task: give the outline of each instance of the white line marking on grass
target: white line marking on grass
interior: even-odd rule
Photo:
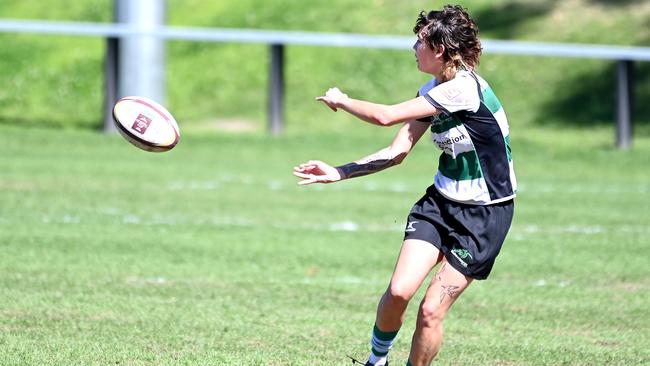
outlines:
[[[222,189],[230,185],[235,186],[247,186],[264,187],[271,191],[283,191],[294,190],[298,188],[295,184],[280,180],[259,180],[252,177],[244,176],[237,177],[231,175],[227,175],[208,180],[192,180],[188,181],[178,180],[168,182],[167,187],[169,190],[180,191],[205,191]],[[327,190],[336,191],[360,191],[369,192],[382,191],[395,193],[418,192],[424,192],[424,187],[411,187],[405,182],[395,182],[388,184],[382,184],[372,181],[366,181],[362,184],[344,184],[332,186],[316,185],[312,185],[307,189],[319,191]]]
[[[287,180],[262,180],[252,176],[226,174],[206,180],[175,180],[167,183],[168,190],[207,191],[223,189],[229,186],[247,186],[264,187],[270,191],[289,191],[297,189],[296,185]],[[562,184],[554,182],[539,182],[535,183],[520,183],[517,190],[521,193],[556,194],[560,193],[573,194],[620,194],[625,193],[646,195],[650,190],[650,185],[646,184],[629,185],[623,184],[616,185],[609,183],[587,184],[583,183],[567,184]],[[423,193],[427,187],[422,185],[416,185],[408,181],[381,182],[370,180],[349,184],[327,185],[312,185],[307,189],[318,191],[328,190],[333,191],[411,193]]]
[[[168,184],[168,189],[173,190],[180,190],[184,191],[189,190],[215,190],[221,187],[221,185],[219,182],[211,181],[193,181],[185,182],[179,181],[175,181]]]
[[[267,182],[267,188],[272,191],[277,191],[282,190],[286,187],[285,186],[282,182],[273,180]]]
[[[325,278],[304,277],[298,284],[313,285],[352,285],[356,286],[361,285],[365,286],[370,285],[381,285],[386,283],[382,281],[366,279],[354,276],[341,276],[343,277]],[[281,282],[286,283],[286,280]]]
[[[66,214],[65,214],[62,219],[63,223],[70,224],[76,224],[80,223],[81,219],[77,216]]]
[[[539,279],[533,283],[534,286],[543,287],[549,285],[551,285],[547,280],[543,279]],[[570,280],[562,280],[557,283],[557,286],[561,288],[565,288],[571,285],[572,281]]]
[[[120,211],[118,208],[112,207],[106,207],[99,210],[99,213],[107,215],[118,215]]]
[[[80,224],[81,222],[81,218],[77,216],[69,214],[65,214],[58,218],[52,218],[51,216],[47,215],[43,215],[41,218],[41,222],[47,224],[53,223],[54,224]]]
[[[559,234],[572,233],[590,235],[595,235],[609,233],[629,233],[650,234],[650,226],[642,225],[617,225],[609,227],[598,225],[579,225],[575,224],[567,225],[536,225],[522,225],[514,226],[511,233],[528,234],[542,233],[549,234]]]
[[[416,191],[415,190],[409,189],[409,187],[405,184],[401,182],[396,182],[398,183],[394,183],[391,185],[389,190],[392,192],[400,193],[404,193],[412,191]]]
[[[128,214],[122,217],[122,223],[127,224],[137,224],[141,223],[142,220],[137,216],[132,214]]]
[[[135,276],[131,276],[126,279],[126,283],[128,284],[141,286],[148,285],[165,285],[169,283],[170,281],[163,277],[153,277],[143,278]]]
[[[521,230],[525,233],[551,233],[555,234],[570,233],[586,234],[590,235],[603,233],[607,231],[604,227],[600,226],[584,226],[578,225],[572,224],[574,225],[563,226],[549,225],[551,226],[528,225],[518,226],[517,228],[513,228],[513,231],[517,231]]]
[[[121,212],[115,208],[108,208],[94,212],[101,216],[110,217],[113,224],[160,226],[160,225],[173,226],[199,226],[203,225],[227,227],[269,228],[288,231],[305,230],[327,232],[366,232],[397,233],[403,231],[404,227],[403,223],[367,223],[350,220],[327,222],[289,222],[280,218],[270,222],[228,215],[211,214],[201,215],[185,215],[181,212],[140,214]],[[522,241],[533,235],[557,235],[566,234],[589,235],[622,234],[642,234],[650,235],[650,225],[583,225],[579,224],[559,225],[545,225],[529,224],[527,225],[514,225],[508,236],[508,240]],[[82,216],[66,213],[60,216],[48,215],[41,216],[41,222],[45,224],[69,224],[76,225],[86,223],[95,223],[99,219],[95,216]],[[17,220],[4,218],[0,222],[4,225],[13,225]]]
[[[611,194],[630,193],[634,194],[638,193],[643,194],[647,194],[649,186],[647,184],[629,185],[606,185],[608,183],[590,184],[581,183],[577,184],[539,183],[522,183],[518,184],[518,192],[535,193],[567,193],[574,194],[578,193],[583,194]]]
[[[331,231],[350,231],[354,232],[359,230],[359,224],[356,223],[351,221],[346,221],[337,223],[330,224],[330,226],[329,227]]]
[[[154,214],[150,219],[146,220],[145,225],[157,225],[172,226],[177,224],[177,222],[173,217],[163,216],[159,214]]]

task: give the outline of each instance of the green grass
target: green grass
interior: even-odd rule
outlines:
[[[353,96],[384,102],[396,102],[411,97],[427,77],[416,72],[411,52],[295,46],[286,49],[286,135],[273,139],[264,135],[269,50],[263,45],[169,42],[166,104],[180,122],[184,138],[171,153],[151,154],[136,150],[119,137],[93,133],[101,125],[104,44],[101,39],[0,34],[0,215],[0,365],[348,365],[347,354],[365,358],[377,301],[388,281],[400,243],[406,213],[431,182],[438,155],[425,136],[403,165],[373,176],[331,185],[298,188],[290,172],[293,165],[315,157],[338,164],[358,158],[387,145],[395,130],[373,128],[313,102],[313,98],[335,84]],[[636,62],[635,141],[631,151],[613,149],[615,64],[605,61],[484,54],[479,72],[491,83],[508,112],[520,188],[513,227],[489,281],[473,283],[452,310],[445,324],[446,336],[437,365],[650,365],[650,267],[649,184],[650,122],[650,66]],[[409,35],[416,12],[430,5],[417,1],[347,0],[207,1],[169,0],[170,25]],[[644,0],[590,0],[560,1],[478,0],[462,2],[477,20],[484,38],[648,46],[650,8]],[[111,0],[55,1],[7,0],[0,2],[0,18],[15,18],[109,22],[111,18]],[[395,366],[405,363],[418,300],[413,301],[391,357]],[[244,134],[225,133],[225,129],[246,130]]]
[[[270,138],[260,134],[214,134],[186,128],[180,144],[170,153],[154,154],[139,151],[120,138],[76,130],[28,129],[0,125],[0,253],[0,364],[14,365],[348,365],[345,354],[366,357],[376,303],[388,281],[400,243],[406,213],[432,179],[437,154],[425,136],[403,165],[376,175],[330,185],[298,187],[290,173],[293,164],[315,158],[341,164],[383,147],[395,131],[357,124],[367,136],[320,133]],[[559,130],[531,129],[512,129],[515,162],[521,187],[513,227],[490,279],[472,284],[452,310],[445,324],[446,334],[438,365],[642,365],[650,363],[649,235],[650,175],[644,164],[650,151],[650,139],[638,136],[632,151],[613,150],[611,128]],[[395,366],[405,363],[418,299],[408,309],[406,321],[391,356]]]

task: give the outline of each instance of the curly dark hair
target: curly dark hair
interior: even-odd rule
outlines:
[[[469,15],[466,9],[458,5],[445,5],[442,10],[431,11],[427,12],[421,11],[418,16],[413,32],[420,37],[425,43],[434,50],[441,45],[445,47],[444,56],[445,63],[442,73],[443,82],[452,79],[458,70],[464,68],[474,69],[478,64],[482,50],[481,43],[478,36],[479,32],[478,26]]]

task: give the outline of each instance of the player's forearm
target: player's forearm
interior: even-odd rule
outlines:
[[[398,165],[403,160],[404,156],[401,154],[398,156],[394,156],[390,148],[386,148],[376,153],[351,163],[336,167],[341,177],[341,180],[372,174],[393,166]]]
[[[378,126],[389,126],[402,121],[396,120],[391,116],[390,106],[351,98],[347,98],[343,101],[342,101],[339,107],[340,108],[362,120]]]

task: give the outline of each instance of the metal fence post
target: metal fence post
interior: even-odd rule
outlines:
[[[632,126],[633,90],[633,62],[629,60],[619,60],[617,63],[617,121],[616,144],[619,149],[626,149],[632,146]]]
[[[108,37],[107,41],[105,65],[105,82],[104,119],[103,128],[104,132],[116,132],[112,119],[112,107],[119,98],[130,95],[135,95],[148,97],[164,104],[165,86],[165,53],[164,40],[146,34],[144,35],[131,35],[119,38],[115,37]],[[165,0],[140,0],[136,1],[122,0],[114,0],[113,7],[113,18],[115,23],[125,23],[145,33],[151,31],[164,25],[165,13]]]
[[[279,135],[283,130],[283,117],[284,87],[284,45],[280,44],[272,44],[270,47],[270,59],[269,82],[268,109],[268,128],[270,133],[275,136]]]
[[[165,104],[165,41],[151,33],[163,26],[165,22],[165,0],[116,0],[116,13],[118,22],[127,24],[131,27],[143,33],[121,37],[119,44],[119,64],[118,97],[122,97],[130,95],[136,95],[150,98],[162,104]]]
[[[117,100],[118,86],[118,73],[119,75],[118,65],[119,39],[117,38],[110,37],[106,39],[106,48],[104,74],[105,93],[104,98],[104,114],[103,131],[106,133],[112,133],[117,132],[116,128],[113,122],[112,109]]]

